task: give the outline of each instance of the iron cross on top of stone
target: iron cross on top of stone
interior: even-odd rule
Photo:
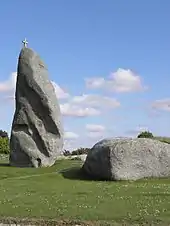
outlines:
[[[25,48],[27,47],[28,42],[25,37],[25,41],[24,39],[22,42],[23,43]]]

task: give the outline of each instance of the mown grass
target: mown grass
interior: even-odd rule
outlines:
[[[1,219],[21,219],[25,218],[28,222],[32,219],[38,222],[38,219],[43,220],[45,225],[48,225],[48,220],[53,219],[53,224],[64,225],[75,225],[75,221],[83,225],[129,225],[136,224],[169,225],[170,223],[170,179],[150,180],[145,180],[134,182],[118,182],[92,181],[80,171],[81,161],[65,160],[59,160],[53,167],[36,169],[32,168],[16,168],[1,164],[0,169],[0,215]]]

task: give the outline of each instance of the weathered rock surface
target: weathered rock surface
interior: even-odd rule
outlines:
[[[50,166],[54,164],[57,158],[61,154],[63,147],[63,129],[61,119],[60,109],[54,88],[48,77],[48,72],[46,67],[38,55],[32,50],[28,48],[23,48],[20,53],[18,63],[17,80],[15,97],[16,107],[11,131],[10,146],[10,164],[14,166],[25,167],[31,167]]]
[[[162,142],[150,139],[142,138],[138,138],[134,139],[113,139],[103,140],[99,142],[89,151],[85,162],[83,166],[83,170],[94,178],[96,179],[117,180],[136,180],[138,179],[156,177],[154,178],[170,177],[170,145]]]

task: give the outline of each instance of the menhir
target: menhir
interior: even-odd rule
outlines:
[[[63,148],[63,129],[61,121],[61,116],[60,109],[54,88],[48,77],[48,72],[46,67],[38,55],[32,50],[28,48],[23,48],[20,53],[19,57],[17,75],[17,80],[15,98],[16,107],[12,125],[10,141],[10,165],[21,167],[44,167],[53,165],[59,155],[61,155]]]

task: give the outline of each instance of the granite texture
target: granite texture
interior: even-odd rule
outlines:
[[[83,170],[91,176],[96,179],[115,180],[136,180],[144,178],[157,178],[170,177],[170,144],[168,144],[155,140],[145,138],[127,139],[109,139],[103,140],[94,145],[92,149],[88,153],[86,160],[83,166]]]
[[[60,107],[52,84],[49,79],[47,68],[38,55],[31,49],[27,48],[23,48],[20,53],[18,62],[17,79],[15,98],[15,111],[12,125],[10,141],[10,163],[12,166],[25,167],[37,167],[50,166],[54,164],[58,156],[61,155],[63,148],[63,129],[61,119]]]

